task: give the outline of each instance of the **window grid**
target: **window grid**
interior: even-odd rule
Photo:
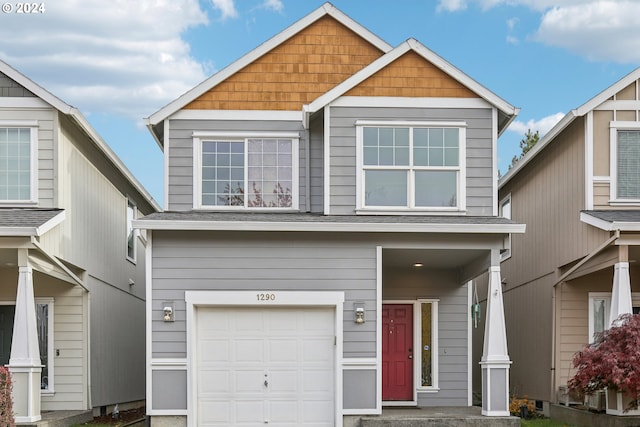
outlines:
[[[617,181],[616,186],[618,199],[631,199],[635,200],[640,199],[640,131],[629,130],[621,131],[617,134]]]
[[[0,128],[0,200],[11,201],[9,200],[24,201],[31,200],[31,128]]]
[[[364,127],[362,152],[363,160],[364,205],[380,207],[458,207],[458,179],[460,167],[460,132],[459,128],[425,127]]]

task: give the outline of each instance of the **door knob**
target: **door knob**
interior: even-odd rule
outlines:
[[[267,387],[268,386],[268,382],[266,379],[264,382],[264,386]]]
[[[408,358],[409,359],[413,359],[413,355],[409,355]]]

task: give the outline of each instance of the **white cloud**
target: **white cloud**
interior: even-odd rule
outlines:
[[[283,8],[284,8],[283,4],[281,0],[264,0],[263,7],[266,9],[271,10],[277,12],[282,12]]]
[[[0,29],[0,58],[68,103],[77,106],[87,115],[93,112],[113,113],[140,120],[189,89],[206,77],[204,67],[191,57],[189,45],[181,38],[181,33],[189,28],[207,23],[207,18],[196,0],[68,0],[48,5],[45,14],[27,17],[33,20],[27,31],[23,18],[16,15],[5,15]]]
[[[454,12],[467,9],[467,0],[439,0],[436,8],[438,12],[443,11]]]
[[[508,130],[519,134],[524,135],[529,129],[534,133],[538,130],[541,137],[545,134],[563,118],[565,114],[559,112],[543,118],[539,120],[534,120],[532,119],[526,122],[516,120],[509,126]]]
[[[220,20],[224,20],[228,18],[234,18],[238,17],[238,13],[235,7],[233,0],[211,0],[213,7],[221,12],[222,15]]]

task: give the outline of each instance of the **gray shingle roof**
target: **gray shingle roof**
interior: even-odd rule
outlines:
[[[585,210],[581,212],[604,221],[611,222],[619,222],[632,223],[636,222],[640,223],[640,210]]]
[[[0,233],[5,234],[9,231],[13,235],[38,235],[37,230],[41,227],[46,224],[57,216],[65,211],[61,209],[21,208],[0,208]]]

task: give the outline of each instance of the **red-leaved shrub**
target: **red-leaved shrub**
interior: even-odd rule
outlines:
[[[569,389],[580,394],[589,394],[607,387],[627,394],[631,401],[625,411],[638,409],[640,401],[640,315],[633,315],[627,314],[619,317],[614,326],[598,335],[594,343],[586,345],[583,350],[574,355],[573,365],[578,371],[568,382]]]
[[[9,370],[5,366],[0,366],[0,426],[15,427],[15,421],[12,408],[12,382]]]

